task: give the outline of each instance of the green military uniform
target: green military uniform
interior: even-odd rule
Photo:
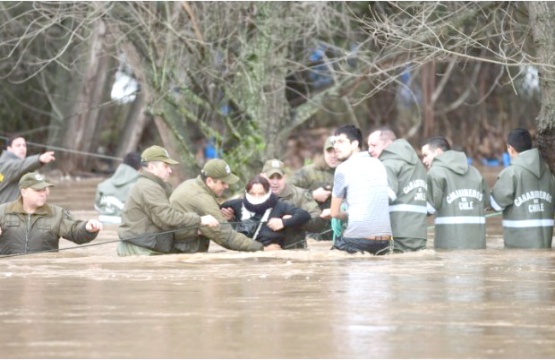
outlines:
[[[333,187],[333,180],[335,172],[335,168],[330,168],[322,158],[321,161],[306,166],[297,171],[288,182],[292,186],[304,189],[308,189],[307,193],[312,199],[312,191],[321,187],[331,191]],[[319,218],[319,213],[317,218],[313,216],[312,224],[307,224],[308,227],[312,229],[311,233],[307,236],[317,239],[332,239],[331,226],[331,220],[326,220]],[[326,201],[322,203],[316,203],[320,210],[322,210],[330,208],[331,202],[331,194]]]
[[[197,232],[200,225],[200,217],[193,213],[185,213],[170,207],[169,198],[172,190],[170,185],[165,182],[159,177],[147,171],[143,171],[138,180],[131,190],[122,213],[122,222],[118,229],[118,236],[122,240],[118,245],[117,251],[119,256],[140,255],[154,255],[174,252],[174,230],[186,228]],[[178,163],[169,157],[166,150],[158,146],[152,146],[144,151],[141,156],[141,161],[145,163],[153,161],[162,161],[172,165]]]
[[[9,254],[19,254],[55,250],[59,248],[59,242],[60,236],[77,244],[82,244],[87,243],[95,239],[99,232],[89,232],[85,229],[86,221],[75,220],[68,211],[58,206],[46,204],[39,208],[32,214],[28,214],[24,211],[21,197],[16,201],[0,205],[0,228],[2,228],[2,235],[0,235],[0,254],[4,255]]]
[[[314,163],[303,167],[294,173],[291,177],[287,179],[287,183],[310,191],[311,192],[321,187],[327,190],[332,191],[335,169],[328,166],[323,158],[320,158]],[[323,203],[318,203],[319,206],[322,210],[330,207],[331,200],[331,196]]]
[[[196,231],[184,231],[176,234],[176,247],[183,252],[200,252],[208,250],[210,240],[227,249],[239,251],[259,251],[264,249],[261,243],[251,239],[244,235],[235,231],[229,223],[225,220],[220,211],[220,207],[213,192],[206,184],[203,178],[210,177],[214,179],[220,179],[226,183],[231,184],[239,180],[236,176],[232,174],[226,162],[220,159],[212,159],[205,164],[201,173],[197,178],[187,180],[178,186],[170,197],[170,202],[173,207],[184,212],[192,212],[202,216],[207,215],[211,215],[219,221],[220,225],[216,227],[201,227],[200,234]]]
[[[390,201],[389,210],[395,249],[402,251],[413,251],[425,249],[427,239],[427,218],[426,197],[427,189],[425,168],[411,145],[405,139],[398,139],[386,147],[379,156],[387,171],[388,183],[391,191],[389,195]]]
[[[498,211],[503,211],[503,227],[505,247],[514,248],[550,248],[552,244],[554,208],[553,197],[555,193],[555,179],[548,166],[541,157],[537,148],[521,152],[511,165],[500,173],[491,193],[491,206]]]
[[[286,183],[285,189],[278,195],[278,198],[306,211],[311,215],[310,221],[303,226],[302,230],[312,233],[316,233],[330,229],[329,221],[320,218],[321,211],[318,205],[309,192],[305,190]],[[293,230],[285,230],[288,234],[284,243],[283,249],[306,248],[306,244],[305,233],[297,231]],[[327,235],[331,235],[330,231]]]
[[[122,216],[122,222],[118,229],[118,237],[123,240],[118,248],[118,255],[123,256],[136,254],[133,244],[147,250],[139,253],[146,255],[162,253],[171,253],[173,249],[174,233],[168,231],[186,227],[196,232],[200,224],[200,217],[196,214],[182,212],[171,207],[168,199],[171,193],[171,186],[155,175],[148,172],[143,172],[129,194]]]
[[[59,239],[62,237],[78,244],[88,243],[96,238],[99,232],[90,232],[86,230],[86,221],[75,220],[68,211],[58,206],[45,204],[37,209],[31,214],[26,213],[23,206],[23,200],[21,195],[16,201],[0,205],[0,227],[2,231],[0,238],[0,254],[4,255],[13,254],[23,254],[35,252],[57,250],[59,246]],[[19,183],[21,188],[31,188],[39,190],[52,185],[46,182],[40,174],[30,173],[23,176]]]
[[[488,188],[483,178],[477,169],[469,165],[465,154],[458,151],[448,150],[434,158],[427,176],[427,197],[429,214],[436,214],[435,223],[435,230],[434,247],[438,249],[482,249],[486,247],[485,220],[485,208],[489,205]]]

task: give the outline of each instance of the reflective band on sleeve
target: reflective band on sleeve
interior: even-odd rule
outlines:
[[[388,196],[391,202],[395,201],[397,198],[396,193],[390,188],[388,188]]]
[[[494,196],[490,196],[490,203],[492,208],[497,211],[502,211],[505,209],[500,206],[499,206],[493,197]]]
[[[439,217],[435,219],[435,224],[485,224],[485,221],[486,223],[485,217],[483,217],[458,216],[460,217]]]
[[[389,212],[413,212],[418,213],[427,214],[427,208],[426,206],[422,206],[405,204],[400,204],[398,205],[394,205],[389,207]]]
[[[538,227],[551,227],[555,224],[553,219],[534,219],[532,220],[503,220],[503,223],[502,223],[504,227],[515,228]]]

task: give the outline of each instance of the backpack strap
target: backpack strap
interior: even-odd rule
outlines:
[[[256,240],[257,237],[261,227],[263,223],[267,222],[271,211],[272,211],[272,208],[268,208],[265,212],[259,223],[259,224],[252,239],[255,240]]]

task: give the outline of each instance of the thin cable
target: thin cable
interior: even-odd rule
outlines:
[[[94,153],[87,152],[83,151],[75,150],[68,149],[55,146],[42,144],[31,142],[26,141],[26,144],[41,148],[44,148],[48,150],[54,150],[74,154],[83,155],[91,157],[103,158],[104,159],[115,160],[122,161],[122,158]],[[9,138],[4,136],[0,136],[3,140],[8,140]]]
[[[99,246],[116,242],[128,242],[132,240],[140,238],[145,235],[140,235],[124,239],[111,240],[98,243],[91,243],[75,246],[63,248],[47,250],[27,253],[22,253],[3,255],[0,256],[0,259],[4,258],[20,256],[41,254],[46,253],[56,252],[68,250],[78,249],[86,247]],[[151,235],[156,235],[156,236],[195,228],[198,228],[198,225],[193,225],[191,226],[185,227],[166,231],[158,233],[150,234]],[[235,224],[241,222],[225,222],[219,224],[224,225],[228,224],[230,225]],[[193,239],[188,241],[194,241]]]

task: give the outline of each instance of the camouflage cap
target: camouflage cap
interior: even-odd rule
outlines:
[[[166,149],[162,147],[154,145],[148,148],[143,151],[141,155],[141,162],[161,161],[171,165],[179,164],[180,163],[170,158],[168,153]]]
[[[273,160],[269,160],[265,163],[262,171],[266,176],[271,177],[276,174],[278,174],[283,177],[286,173],[285,169],[285,165],[282,161],[275,159],[271,159]]]
[[[323,150],[326,151],[329,149],[334,147],[334,136],[329,136],[325,141],[324,147]]]
[[[228,184],[233,184],[237,182],[239,178],[231,172],[230,166],[222,159],[211,159],[205,164],[201,172],[204,176],[209,177],[220,180]]]
[[[31,188],[35,190],[39,190],[55,185],[46,182],[44,176],[36,172],[26,173],[20,180],[19,183],[19,188],[22,189]]]

